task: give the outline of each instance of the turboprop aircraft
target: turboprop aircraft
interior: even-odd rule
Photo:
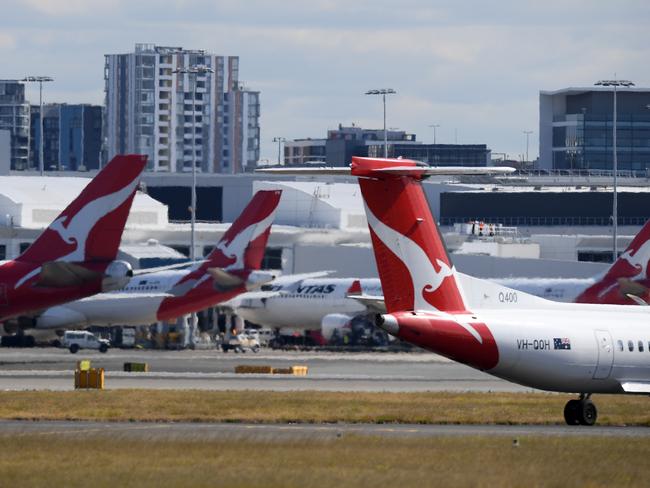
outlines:
[[[421,186],[421,181],[429,175],[444,174],[447,168],[430,166],[410,160],[353,157],[350,174],[358,176],[387,311],[376,315],[376,325],[401,339],[498,377],[527,386],[545,390],[579,394],[579,398],[570,400],[564,408],[565,421],[571,425],[593,425],[597,418],[597,408],[590,398],[593,393],[649,394],[650,390],[650,307],[558,303],[536,297],[487,281],[466,276],[462,281],[453,267]]]
[[[15,259],[0,264],[0,317],[5,333],[20,331],[46,308],[99,293],[122,288],[133,274],[129,263],[115,260],[123,231],[140,178],[146,163],[146,155],[117,156],[96,175],[81,192],[20,256]]]
[[[232,298],[240,293],[256,289],[275,278],[273,274],[259,270],[282,191],[258,191],[239,217],[230,227],[210,254],[202,261],[192,264],[188,270],[169,270],[153,271],[141,276],[135,276],[120,290],[110,293],[104,293],[47,309],[37,317],[33,325],[35,329],[83,328],[92,325],[106,326],[117,325],[145,325],[160,321],[168,321],[187,314],[200,311]]]

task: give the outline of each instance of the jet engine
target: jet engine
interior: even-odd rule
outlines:
[[[49,308],[35,319],[35,329],[57,329],[74,328],[87,325],[87,318],[82,314],[64,306],[57,306]]]
[[[102,292],[108,292],[117,290],[125,287],[133,276],[133,271],[131,266],[128,262],[116,260],[111,262],[106,269],[102,283]]]
[[[335,334],[335,331],[340,337],[352,331],[351,317],[347,315],[334,313],[335,314],[329,314],[324,316],[321,321],[321,334],[325,340],[329,342]]]

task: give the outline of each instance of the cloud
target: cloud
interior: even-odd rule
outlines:
[[[389,126],[415,132],[420,140],[432,140],[431,123],[440,124],[438,139],[453,141],[455,128],[461,142],[484,142],[496,152],[522,153],[523,130],[538,130],[538,91],[593,83],[597,79],[618,75],[645,87],[650,83],[649,48],[646,35],[650,3],[632,0],[621,4],[599,0],[547,0],[543,3],[517,0],[484,1],[474,0],[401,0],[396,8],[394,0],[329,0],[269,2],[265,0],[141,0],[129,3],[123,0],[6,0],[0,24],[0,47],[5,77],[17,77],[37,70],[56,79],[46,88],[48,100],[102,103],[104,53],[132,52],[136,41],[203,49],[216,54],[240,55],[240,77],[250,88],[262,91],[262,157],[274,159],[277,148],[271,141],[274,136],[319,138],[340,122],[380,128],[382,117],[380,100],[362,95],[369,88],[392,87],[399,93],[388,101]],[[536,134],[531,139],[531,154],[536,146]]]

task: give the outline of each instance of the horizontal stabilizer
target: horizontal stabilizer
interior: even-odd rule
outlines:
[[[185,268],[189,266],[200,265],[209,261],[207,260],[202,260],[198,261],[189,261],[156,267],[133,270],[133,276],[139,276],[158,272]]]
[[[213,279],[216,285],[221,288],[231,288],[239,286],[245,283],[244,279],[221,268],[213,267],[215,268],[208,268],[207,271]]]
[[[440,166],[436,167],[426,166],[400,166],[402,165],[383,168],[373,168],[372,173],[377,174],[413,176],[424,176],[485,175],[503,175],[511,173],[516,169],[509,167],[476,167],[454,166]],[[309,168],[266,168],[256,169],[255,172],[270,174],[306,176],[315,175],[346,176],[353,175],[352,168],[348,167],[311,167]]]
[[[623,389],[627,393],[650,393],[650,382],[622,382],[621,385]]]
[[[352,293],[347,295],[347,298],[353,299],[366,306],[368,310],[374,313],[386,314],[386,308],[383,296],[361,295]]]
[[[35,285],[41,287],[50,287],[61,288],[65,287],[80,286],[86,283],[100,279],[103,275],[77,264],[63,261],[51,261],[43,264],[38,278]]]

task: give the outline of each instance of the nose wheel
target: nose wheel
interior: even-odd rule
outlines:
[[[594,425],[597,419],[597,410],[595,404],[590,399],[590,394],[582,394],[579,399],[573,399],[568,401],[564,409],[564,416],[565,420],[568,425],[581,425],[590,426]]]

